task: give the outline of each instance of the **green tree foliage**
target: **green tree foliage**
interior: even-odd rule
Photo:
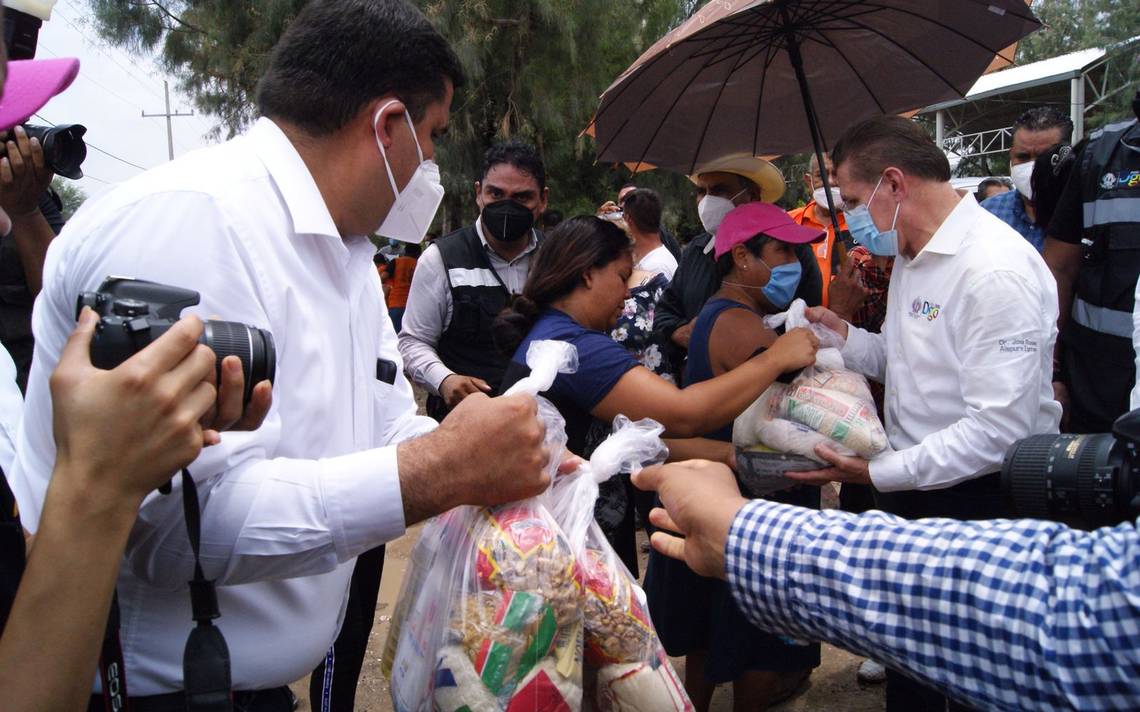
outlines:
[[[1084,49],[1106,47],[1140,36],[1140,3],[1117,0],[1034,0],[1031,7],[1044,26],[1023,40],[1018,47],[1017,64],[1025,64]],[[1085,121],[1089,127],[1131,116],[1131,100],[1136,89],[1140,87],[1140,43],[1136,43],[1113,63],[1109,78],[1109,86],[1126,87],[1105,104],[1103,110],[1089,116]]]
[[[567,215],[592,211],[631,178],[627,169],[595,163],[593,139],[580,136],[595,109],[599,95],[641,52],[703,3],[691,0],[415,0],[453,45],[468,76],[468,85],[454,100],[450,137],[442,144],[439,159],[448,193],[442,213],[443,230],[469,222],[476,213],[473,188],[484,151],[497,140],[515,136],[536,143],[546,159],[552,206]],[[232,137],[255,119],[254,92],[276,41],[306,0],[90,0],[98,33],[114,44],[142,54],[155,53],[164,69],[180,79],[180,89],[190,97],[199,111],[217,118],[217,134]],[[687,235],[697,226],[691,187],[683,177],[656,172],[637,176],[637,183],[661,191],[665,202],[667,224]]]
[[[62,205],[61,211],[65,221],[70,219],[88,197],[82,189],[72,182],[57,176],[52,181],[52,188],[60,198]]]
[[[478,176],[484,151],[497,140],[516,136],[536,143],[546,160],[553,205],[567,215],[593,211],[602,200],[610,198],[629,173],[607,165],[595,165],[593,139],[578,136],[594,112],[600,93],[644,50],[681,18],[683,1],[675,0],[634,0],[620,3],[609,0],[420,0],[422,9],[451,41],[468,74],[468,85],[457,97],[453,108],[451,132],[455,138],[443,147],[441,165],[445,166],[449,227],[469,221],[475,213],[473,183]],[[662,183],[658,176],[645,182]]]

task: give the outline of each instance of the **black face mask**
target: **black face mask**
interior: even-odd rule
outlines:
[[[485,205],[482,211],[482,220],[484,226],[495,239],[505,242],[514,242],[520,239],[531,230],[534,224],[534,216],[531,210],[514,200],[504,200]]]

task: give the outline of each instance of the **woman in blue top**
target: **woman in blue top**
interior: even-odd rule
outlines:
[[[733,681],[735,710],[762,710],[792,692],[820,661],[819,645],[790,640],[755,628],[738,608],[725,582],[698,576],[683,564],[652,551],[645,583],[651,616],[670,656],[686,656],[686,687],[697,710],[707,709],[716,684]],[[786,310],[800,281],[800,266],[794,246],[823,238],[823,232],[795,224],[783,210],[771,204],[756,202],[736,208],[724,218],[715,235],[716,264],[721,284],[694,321],[683,384],[691,387],[718,378],[774,345],[780,336],[762,323],[764,315]],[[791,504],[819,508],[819,488],[801,486],[771,497]],[[731,443],[732,424],[706,434],[709,439]]]
[[[496,322],[496,341],[504,352],[513,354],[502,384],[504,390],[528,373],[524,360],[531,341],[553,339],[570,342],[578,348],[579,368],[575,374],[560,374],[546,394],[566,420],[570,451],[587,457],[606,435],[615,416],[621,413],[632,419],[652,418],[663,424],[669,437],[684,438],[699,436],[731,423],[781,374],[813,364],[819,341],[807,330],[795,330],[775,341],[766,353],[744,361],[737,369],[682,390],[638,364],[631,354],[608,335],[622,312],[633,265],[628,235],[612,223],[590,216],[569,219],[549,233],[533,259],[524,292]],[[635,573],[637,568],[632,511],[628,507],[622,522],[606,531],[620,557]]]

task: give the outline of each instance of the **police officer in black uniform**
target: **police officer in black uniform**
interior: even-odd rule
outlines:
[[[1135,353],[1132,345],[1134,296],[1140,270],[1140,91],[1131,105],[1138,118],[1106,126],[1091,134],[1048,226],[1044,257],[1057,278],[1060,301],[1060,330],[1055,371],[1055,390],[1067,413],[1062,429],[1078,433],[1108,432],[1115,418],[1128,411],[1129,395],[1135,382]]]
[[[534,146],[516,140],[494,145],[485,155],[482,174],[474,186],[480,214],[474,223],[444,237],[425,251],[417,266],[398,344],[410,379],[429,391],[427,413],[438,420],[470,393],[496,393],[509,360],[494,345],[491,325],[513,296],[521,292],[529,270],[530,258],[543,236],[535,226],[549,203],[544,164]]]

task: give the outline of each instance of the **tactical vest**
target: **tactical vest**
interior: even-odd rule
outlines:
[[[1092,134],[1079,166],[1083,215],[1083,261],[1076,281],[1070,324],[1065,335],[1066,361],[1074,404],[1073,414],[1085,425],[1079,431],[1106,431],[1114,418],[1127,411],[1129,393],[1135,380],[1135,354],[1132,346],[1134,295],[1140,272],[1140,149],[1140,126],[1135,120],[1108,126]]]
[[[500,354],[493,341],[492,326],[495,319],[508,304],[511,294],[491,265],[484,246],[475,228],[472,224],[443,238],[437,242],[447,276],[453,309],[450,323],[437,344],[437,352],[443,364],[456,373],[481,378],[497,391],[510,358]]]
[[[1131,341],[1133,329],[1132,318],[1135,288],[1140,272],[1140,124],[1134,121],[1105,127],[1100,137],[1094,133],[1082,159],[1079,174],[1082,181],[1083,232],[1084,258],[1074,293],[1073,319],[1089,329]]]

